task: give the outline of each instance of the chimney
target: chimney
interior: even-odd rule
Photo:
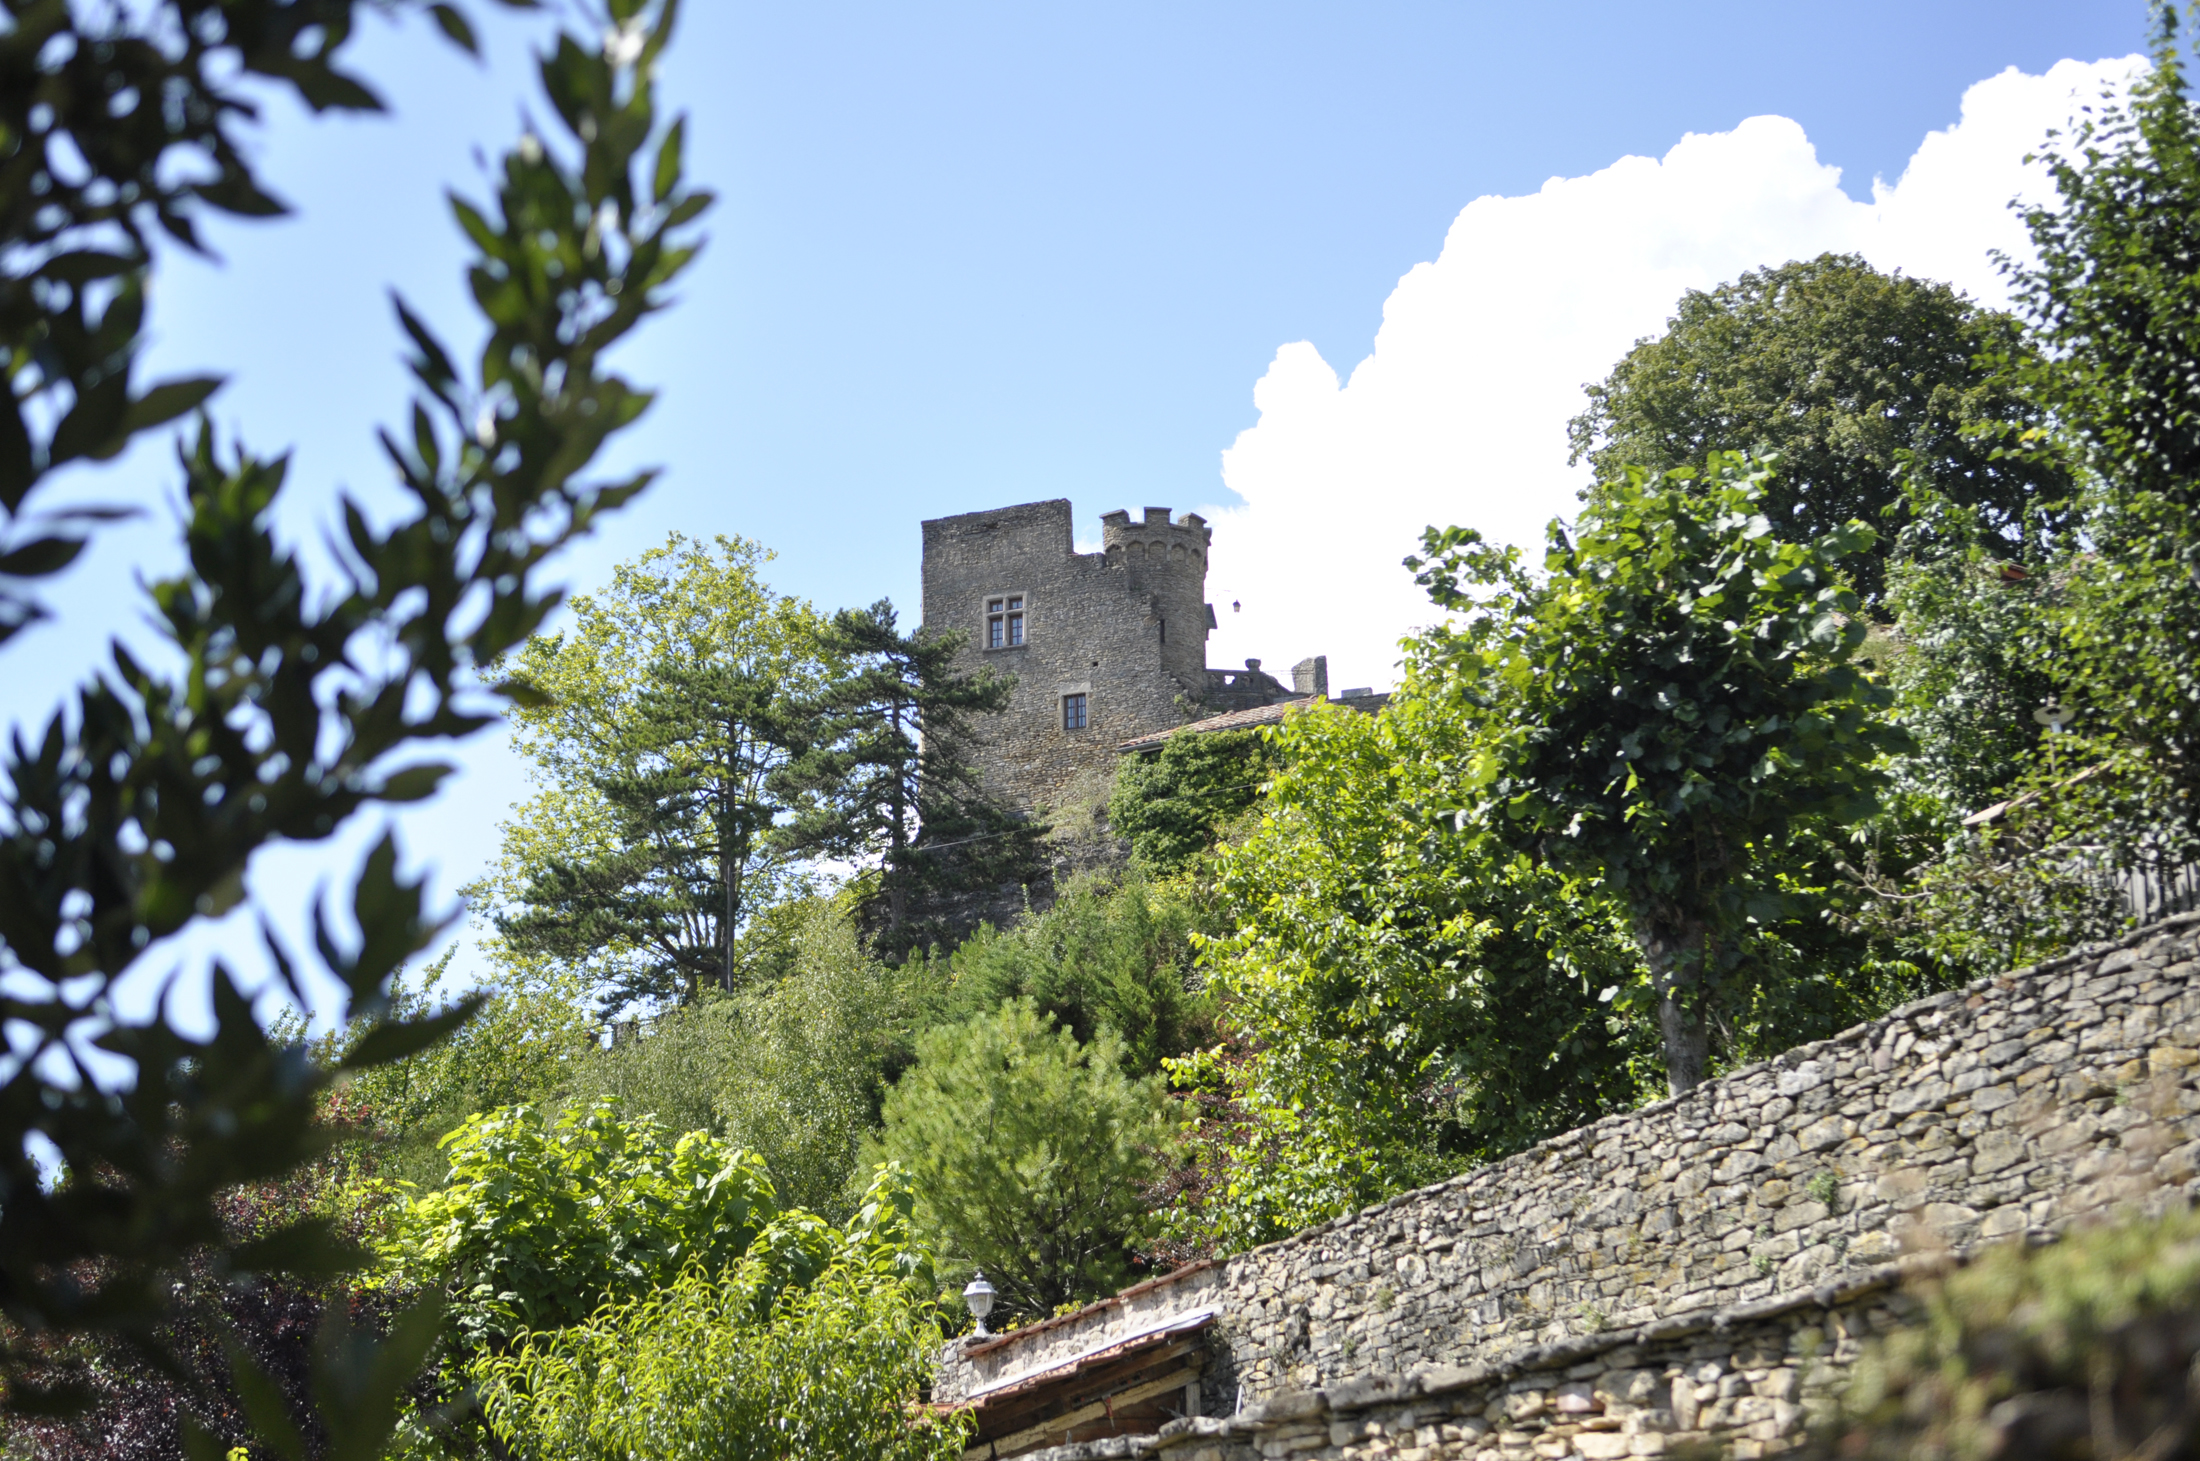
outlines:
[[[1301,695],[1328,695],[1328,680],[1326,656],[1318,655],[1299,661],[1292,669],[1292,678],[1295,691]]]

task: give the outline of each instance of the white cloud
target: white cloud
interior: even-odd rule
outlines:
[[[2065,60],[2040,78],[2010,70],[1969,88],[1956,126],[1927,135],[1896,184],[1875,183],[1871,202],[1849,199],[1796,122],[1772,115],[1747,119],[1729,133],[1687,135],[1661,159],[1627,157],[1588,177],[1553,179],[1532,196],[1478,198],[1457,216],[1436,262],[1417,265],[1390,295],[1373,349],[1344,382],[1309,342],[1283,345],[1253,392],[1260,419],[1223,454],[1223,479],[1246,506],[1203,509],[1215,524],[1216,555],[1208,586],[1222,623],[1208,650],[1211,665],[1265,654],[1272,670],[1315,651],[1329,654],[1333,688],[1391,681],[1397,639],[1433,612],[1398,564],[1428,523],[1461,523],[1534,550],[1550,517],[1570,514],[1583,473],[1566,465],[1565,422],[1582,407],[1582,384],[1601,378],[1636,339],[1658,333],[1684,290],[1709,288],[1749,269],[1834,250],[1860,252],[1879,268],[1949,281],[1987,303],[2006,299],[1988,251],[2024,252],[2025,240],[2008,200],[2048,196],[2044,174],[2021,158],[2105,85],[2125,83],[2142,61],[2135,57],[2086,65]]]

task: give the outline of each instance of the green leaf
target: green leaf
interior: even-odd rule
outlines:
[[[377,789],[376,795],[379,800],[392,803],[405,803],[423,800],[433,795],[440,785],[456,768],[448,763],[424,763],[403,768],[385,778]]]
[[[123,430],[131,434],[161,425],[199,407],[224,383],[222,377],[210,376],[162,382],[132,401],[124,419]]]
[[[241,168],[231,168],[212,180],[196,185],[197,194],[211,206],[236,215],[248,217],[277,217],[289,213],[288,205],[260,188],[254,178]]]
[[[661,205],[670,197],[678,184],[682,167],[685,120],[684,115],[673,123],[660,146],[654,171],[653,190],[653,201]]]
[[[448,3],[435,3],[430,6],[430,13],[437,25],[450,40],[471,55],[479,55],[479,46],[472,27],[460,11]]]
[[[0,553],[0,575],[22,578],[45,576],[58,572],[76,559],[86,545],[82,540],[47,536]]]
[[[362,1070],[396,1062],[439,1043],[459,1028],[481,1008],[485,996],[475,995],[463,999],[450,1008],[419,1019],[378,1024],[359,1040],[345,1056],[338,1068],[342,1070]]]
[[[529,710],[547,710],[555,707],[559,702],[554,694],[527,680],[514,677],[502,681],[491,687],[493,692],[507,699],[516,705]]]

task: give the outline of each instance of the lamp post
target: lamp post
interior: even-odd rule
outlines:
[[[993,1307],[996,1291],[983,1275],[979,1269],[963,1292],[963,1298],[975,1321],[975,1336],[984,1338],[990,1334],[985,1321]]]
[[[2032,714],[2032,719],[2045,729],[2048,741],[2047,750],[2050,774],[2054,774],[2058,771],[2057,756],[2059,736],[2076,717],[2075,709],[2064,705],[2056,696],[2050,695]]]

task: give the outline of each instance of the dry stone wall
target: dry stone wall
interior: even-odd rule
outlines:
[[[1160,1437],[1040,1452],[1032,1461],[1061,1461],[1108,1454],[1147,1454],[1169,1461],[1261,1461],[1286,1454],[1377,1461],[1393,1458],[1519,1461],[1564,1458],[1598,1461],[1692,1449],[1748,1459],[1784,1450],[1813,1418],[1830,1408],[1865,1341],[1904,1322],[1914,1304],[1897,1286],[1898,1264],[1839,1288],[1522,1351],[1499,1362],[1465,1367],[1428,1367],[1403,1377],[1376,1376],[1277,1397],[1236,1414],[1175,1424]]]
[[[1217,1310],[1199,1420],[1174,1423],[1155,1444],[1182,1461],[1279,1454],[1357,1456],[1495,1457],[1654,1454],[1672,1434],[1713,1434],[1740,1455],[1796,1432],[1810,1387],[1834,1383],[1858,1334],[1886,1320],[1898,1254],[2028,1235],[2042,1241],[2073,1220],[2125,1201],[2190,1200],[2200,1157],[2200,919],[2186,914],[2132,936],[1930,999],[1672,1099],[1599,1122],[1492,1165],[1186,1276],[1175,1308]],[[943,1399],[1078,1350],[1129,1317],[1101,1309],[1008,1344],[951,1347],[940,1376]],[[1579,1382],[1610,1391],[1593,1415],[1622,1417],[1617,1426],[1562,1420],[1563,1406],[1492,1420],[1489,1407]],[[1673,1376],[1702,1372],[1711,1395],[1681,1404]],[[1143,1290],[1140,1313],[1168,1311],[1172,1284]],[[1391,1419],[1376,1392],[1398,1386]]]

